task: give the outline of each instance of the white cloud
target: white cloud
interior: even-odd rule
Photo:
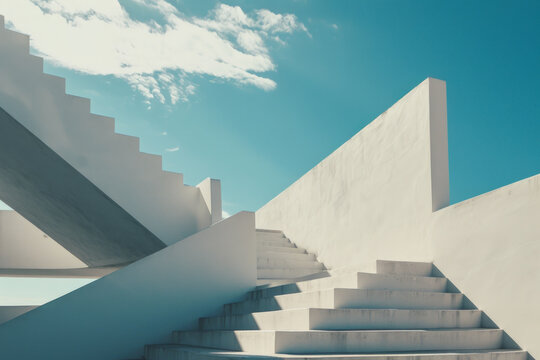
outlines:
[[[165,151],[168,152],[175,152],[179,151],[180,148],[178,146],[176,147],[170,148],[166,148]]]
[[[334,30],[338,30],[339,28],[340,27],[336,24],[332,24],[331,26]]]
[[[276,14],[264,8],[247,15],[240,7],[220,4],[204,18],[187,18],[171,4],[163,0],[132,0],[139,5],[160,14],[160,18],[141,21],[134,19],[118,0],[17,0],[17,5],[13,6],[13,0],[0,0],[0,13],[4,14],[9,27],[31,35],[31,45],[41,55],[59,66],[94,75],[111,75],[124,79],[137,91],[145,97],[149,107],[152,100],[160,103],[186,101],[195,93],[196,85],[190,79],[195,75],[204,75],[241,84],[253,85],[264,90],[273,90],[277,84],[264,73],[275,70],[275,66],[269,54],[268,41],[284,42],[279,35],[290,34],[296,31],[310,33],[294,14]]]
[[[165,131],[164,131],[160,134],[164,136],[165,136],[169,134]]]
[[[225,219],[230,217],[231,215],[230,213],[224,210],[222,210],[222,218]]]

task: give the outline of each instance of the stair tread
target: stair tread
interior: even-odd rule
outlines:
[[[437,351],[413,351],[399,352],[393,351],[389,352],[361,353],[356,354],[354,353],[346,354],[340,353],[318,354],[275,354],[263,355],[246,352],[199,347],[173,344],[164,344],[162,345],[151,345],[148,347],[168,349],[215,356],[219,357],[221,356],[229,358],[246,358],[269,359],[324,359],[328,358],[337,359],[364,359],[373,358],[396,357],[418,357],[416,356],[426,357],[434,355],[444,355],[448,356],[461,355],[465,356],[475,354],[495,354],[497,353],[510,354],[514,353],[519,354],[527,354],[522,350],[509,349],[473,350],[459,350]]]

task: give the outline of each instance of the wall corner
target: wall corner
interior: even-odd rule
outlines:
[[[429,126],[430,148],[431,184],[432,211],[436,211],[449,205],[449,175],[448,152],[447,113],[446,90],[446,82],[438,79],[428,78],[429,92]]]
[[[201,193],[210,213],[211,217],[211,223],[213,224],[222,220],[222,210],[221,189],[221,185],[220,180],[216,179],[207,178],[197,185]]]

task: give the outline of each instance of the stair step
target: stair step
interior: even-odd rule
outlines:
[[[286,247],[295,248],[296,246],[291,242],[287,239],[284,239],[280,241],[268,240],[257,240],[257,247]]]
[[[248,351],[257,354],[272,354],[277,353],[300,354],[369,352],[391,351],[467,350],[478,349],[487,350],[501,348],[503,331],[496,329],[454,329],[452,330],[368,330],[346,331],[213,331],[181,331],[173,332],[173,342],[178,344],[202,347],[216,348],[237,351]]]
[[[67,101],[77,108],[77,110],[76,111],[82,114],[89,114],[91,109],[91,100],[87,98],[74,95],[70,94],[65,94],[65,95],[68,99]]]
[[[248,293],[248,298],[252,299],[271,296],[301,292],[305,292],[336,288],[351,288],[381,290],[409,290],[429,292],[445,292],[447,285],[447,278],[424,277],[396,274],[376,274],[359,272],[345,275],[326,277],[318,279],[264,288],[255,290]]]
[[[173,186],[177,186],[184,185],[183,174],[181,173],[174,172],[162,170],[165,176],[165,180],[167,184]]]
[[[481,326],[481,310],[426,310],[370,309],[329,309],[307,308],[254,313],[239,315],[233,315],[205,318],[199,319],[199,330],[212,330],[361,330],[389,329],[396,330],[459,328],[477,328]]]
[[[291,247],[275,246],[270,245],[266,244],[258,244],[257,249],[257,254],[260,256],[264,255],[268,252],[272,252],[273,253],[277,252],[294,253],[302,253],[302,254],[306,253],[306,250],[302,248]]]
[[[138,152],[138,155],[145,167],[147,171],[152,171],[153,173],[162,174],[162,157],[159,155],[142,152]]]
[[[259,239],[275,239],[286,238],[286,236],[281,232],[261,232],[257,231],[256,234],[256,238]]]
[[[406,275],[427,276],[427,277],[431,276],[433,264],[425,262],[413,262],[399,261],[381,260],[377,260],[376,265],[377,269],[377,273],[384,274],[401,274]]]
[[[253,359],[263,359],[298,360],[302,359],[325,360],[527,360],[527,352],[520,350],[501,349],[491,350],[455,350],[446,352],[440,351],[410,352],[402,353],[394,352],[363,354],[327,354],[317,355],[304,354],[300,355],[278,354],[274,354],[270,357],[262,357],[254,353],[229,351],[216,349],[191,347],[192,346],[172,345],[150,345],[145,347],[145,360],[211,360],[234,359],[244,360]]]
[[[423,309],[456,310],[461,308],[463,295],[456,293],[445,293],[414,291],[390,290],[372,290],[337,288],[333,289],[297,293],[254,299],[250,299],[240,302],[224,305],[224,314],[246,314],[255,312],[302,308],[325,308],[329,309],[348,308],[381,309]]]
[[[285,260],[285,259],[289,260],[312,261],[316,261],[316,257],[314,254],[304,253],[279,252],[266,251],[263,253],[259,253],[258,258],[282,259]]]
[[[111,117],[100,115],[95,114],[91,113],[90,116],[90,121],[95,122],[101,129],[102,127],[102,134],[104,135],[109,134],[111,137],[114,133],[115,129],[115,119]]]
[[[316,273],[323,269],[311,268],[286,268],[257,268],[257,279],[294,279]]]
[[[0,38],[2,38],[3,44],[9,43],[10,52],[15,49],[29,55],[30,45],[30,39],[28,35],[24,34],[14,31],[6,29],[0,29]]]
[[[281,258],[277,258],[265,256],[257,257],[257,267],[260,269],[286,268],[293,268],[314,269],[319,270],[324,268],[323,264],[313,260],[285,259]]]
[[[37,56],[30,54],[28,56],[30,61],[34,63],[37,69],[38,68],[42,73],[43,71],[43,65],[44,61],[42,57]]]
[[[267,229],[263,229],[257,228],[256,231],[257,234],[263,233],[278,233],[283,234],[283,231],[281,230]]]
[[[287,238],[265,239],[263,239],[257,238],[257,244],[267,244],[271,246],[280,246],[284,244],[287,245],[293,243]]]

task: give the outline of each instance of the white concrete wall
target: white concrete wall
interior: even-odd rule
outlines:
[[[207,178],[197,185],[197,187],[201,192],[201,194],[209,211],[211,215],[211,220],[212,224],[222,220],[222,205],[221,188],[221,184],[220,180],[216,179]]]
[[[90,113],[90,100],[65,94],[65,80],[54,76],[43,74],[43,59],[29,55],[29,37],[3,29],[4,18],[0,15],[0,103],[1,107],[129,213],[162,241],[169,245],[210,225],[211,216],[198,188],[183,185],[182,175],[162,171],[161,156],[139,153],[139,139],[114,133],[114,119]],[[16,204],[7,204],[14,208]]]
[[[427,79],[398,102],[292,185],[256,212],[257,228],[281,229],[297,244],[317,254],[320,261],[330,268],[350,268],[374,271],[375,258],[404,258],[421,261],[429,260],[431,255],[430,245],[424,241],[419,241],[423,236],[423,230],[416,225],[428,221],[434,208],[438,208],[448,203],[448,170],[446,143],[445,83],[435,79]],[[432,172],[431,162],[438,162],[437,170]],[[435,194],[432,199],[432,186]]]
[[[36,306],[0,306],[0,324],[2,324],[27,312],[36,308]]]
[[[87,265],[81,261],[44,233],[16,212],[11,210],[0,210],[0,269],[52,269],[83,268]]]
[[[432,221],[428,226],[426,240],[432,243],[434,264],[446,276],[478,307],[485,311],[487,315],[515,341],[537,359],[540,359],[540,303],[540,174],[532,177],[451,206],[434,213]]]
[[[352,269],[372,271],[377,259],[420,261],[432,261],[443,274],[497,325],[507,331],[510,338],[540,360],[540,309],[537,305],[540,293],[540,175],[510,185],[452,206],[448,207],[448,164],[446,122],[446,106],[444,82],[427,79],[304,176],[256,212],[257,228],[282,229],[293,242],[317,254],[328,268],[345,271]]]
[[[0,347],[3,359],[33,360],[39,358],[92,360],[96,359],[113,360],[142,357],[144,344],[168,342],[171,330],[195,328],[199,317],[217,314],[223,304],[238,300],[256,284],[255,228],[254,214],[242,212],[215,225],[60,298],[31,311],[0,326]]]

